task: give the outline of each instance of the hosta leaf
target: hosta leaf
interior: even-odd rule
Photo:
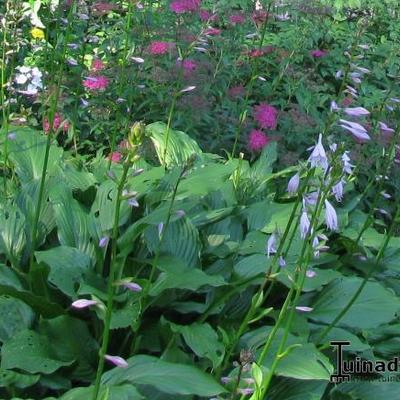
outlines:
[[[116,329],[125,328],[130,326],[136,322],[140,313],[140,307],[138,302],[129,302],[119,309],[113,309],[111,321],[111,326],[110,324],[111,329]]]
[[[40,322],[39,331],[43,336],[49,338],[51,342],[52,351],[56,359],[67,360],[73,358],[75,361],[72,377],[90,382],[94,376],[96,363],[97,359],[98,345],[94,338],[90,334],[88,327],[84,321],[68,316],[62,316],[48,320],[43,320]]]
[[[75,361],[71,356],[63,359],[58,358],[53,349],[52,344],[50,339],[31,330],[25,330],[20,332],[10,340],[4,343],[1,352],[1,368],[6,369],[17,369],[32,373],[40,373],[49,374],[64,366],[70,365]]]
[[[80,204],[74,199],[70,190],[61,185],[57,185],[51,189],[50,197],[53,207],[59,241],[61,245],[74,247],[92,257],[94,257],[94,246],[91,240],[89,227],[93,217],[84,211]]]
[[[19,263],[21,254],[24,248],[26,242],[25,229],[26,224],[25,217],[21,211],[14,205],[8,204],[4,209],[0,209],[0,224],[1,228],[0,233],[0,252],[5,253],[8,259],[15,265]]]
[[[331,400],[342,400],[343,398],[351,400],[377,400],[396,399],[400,390],[400,382],[380,382],[378,381],[374,382],[363,381],[357,382],[344,383],[336,386],[331,393]]]
[[[321,400],[326,388],[329,383],[322,381],[315,381],[311,380],[307,381],[288,378],[277,378],[274,382],[269,393],[270,399],[271,400]]]
[[[30,327],[34,318],[34,313],[30,307],[20,300],[6,296],[0,296],[0,341],[3,342],[8,340],[20,331]]]
[[[0,387],[11,388],[9,387],[24,388],[34,385],[40,380],[40,375],[29,375],[23,374],[8,370],[4,370],[0,369]]]
[[[46,263],[50,268],[50,272],[48,278],[49,282],[50,282],[68,296],[72,297],[76,297],[76,290],[80,282],[84,280],[84,276],[88,273],[91,262],[89,256],[72,247],[64,246],[60,246],[44,251],[35,252],[36,259],[38,263]]]
[[[184,395],[212,396],[221,393],[225,392],[225,389],[210,376],[193,366],[172,363],[161,360],[151,356],[143,355],[138,355],[128,359],[129,367],[124,369],[116,368],[104,374],[102,378],[102,384],[107,385],[116,385],[126,383],[132,383],[136,385],[147,385],[156,387],[160,391],[171,394]]]
[[[225,351],[223,344],[219,340],[217,334],[210,325],[206,323],[204,324],[196,323],[186,326],[177,325],[172,323],[169,323],[173,332],[181,333],[187,345],[192,349],[194,353],[200,357],[205,357],[211,360],[214,368],[217,368],[221,362]]]
[[[18,127],[13,129],[13,133],[15,133],[15,140],[9,141],[9,156],[15,166],[16,172],[21,181],[25,183],[34,180],[38,180],[41,178],[47,141],[47,137],[38,131],[32,129]],[[47,174],[51,175],[55,173],[59,167],[63,152],[61,148],[51,145],[48,162]]]
[[[169,135],[168,142],[166,142],[167,132],[167,125],[162,122],[156,122],[146,126],[146,135],[152,140],[160,163],[164,163],[164,154],[166,166],[181,165],[193,155],[201,156],[202,152],[197,143],[185,133],[171,128],[169,130]],[[165,147],[167,143],[167,150],[165,153]]]
[[[117,386],[101,386],[98,398],[106,400],[140,400],[145,399],[137,390],[133,385],[127,384]],[[61,400],[76,400],[91,399],[93,395],[94,385],[89,387],[75,388],[69,391],[59,398]]]
[[[168,226],[165,230],[160,250],[161,254],[173,256],[183,261],[189,267],[195,268],[199,264],[200,246],[199,234],[197,230],[188,218],[183,217],[175,221],[170,222]],[[159,239],[157,227],[149,227],[145,232],[145,237],[149,247],[152,252],[155,252],[159,245]]]
[[[393,320],[400,309],[400,300],[390,290],[385,288],[377,282],[368,282],[355,302],[338,324],[353,327],[359,329],[364,329],[373,328]],[[343,277],[331,282],[317,298],[312,306],[314,310],[308,314],[309,318],[326,323],[333,321],[340,312],[348,303],[353,295],[362,283],[362,279],[355,277]],[[364,317],[368,314],[368,318]]]

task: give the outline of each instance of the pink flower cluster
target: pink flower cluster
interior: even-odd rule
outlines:
[[[181,60],[177,60],[177,67],[179,68],[183,68],[184,76],[186,77],[191,75],[197,68],[197,64],[195,61],[188,59],[186,59],[182,61]]]
[[[91,70],[95,72],[97,72],[104,69],[105,68],[105,64],[99,59],[93,59],[92,63],[91,64]]]
[[[200,10],[199,11],[199,16],[201,20],[201,21],[205,22],[209,21],[210,22],[214,22],[218,20],[218,15],[216,14],[212,14],[210,11],[202,9]]]
[[[53,132],[55,132],[59,129],[61,125],[62,119],[61,115],[57,112],[54,116],[53,123]],[[43,129],[46,135],[50,132],[50,123],[47,117],[45,117],[43,121]],[[65,121],[62,128],[64,133],[65,133],[69,130],[69,125],[67,121]]]
[[[151,43],[149,47],[149,52],[153,55],[162,55],[168,52],[171,47],[171,43],[167,42],[159,41],[155,41]]]
[[[108,87],[109,81],[107,77],[101,75],[95,76],[91,75],[93,76],[88,76],[83,82],[83,86],[88,89],[91,90],[95,91],[100,90],[104,90]]]
[[[171,2],[170,7],[171,11],[175,12],[176,14],[180,14],[188,12],[193,12],[197,10],[200,6],[201,2],[201,0],[175,0]]]
[[[324,50],[317,49],[315,50],[310,51],[310,55],[315,58],[321,58],[327,55],[328,53],[328,52]]]
[[[245,16],[242,14],[233,14],[235,15],[231,15],[229,18],[230,23],[234,24],[234,25],[238,24],[243,24],[245,21]]]
[[[275,129],[277,125],[278,110],[274,107],[266,103],[261,103],[254,107],[254,118],[258,125],[259,129],[253,129],[250,133],[248,139],[248,145],[251,151],[260,151],[271,141],[271,137],[267,136],[261,129]]]
[[[272,140],[267,136],[265,135],[263,131],[255,129],[254,129],[250,132],[248,140],[248,145],[251,151],[260,151]]]
[[[258,124],[260,128],[271,129],[275,129],[277,124],[278,110],[274,107],[266,103],[261,103],[255,107],[255,113],[254,117]]]

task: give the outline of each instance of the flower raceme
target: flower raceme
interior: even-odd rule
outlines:
[[[102,91],[106,89],[109,84],[109,81],[107,77],[100,75],[96,76],[88,76],[83,82],[83,86],[89,90],[94,91]]]
[[[270,129],[272,130],[276,128],[277,122],[278,110],[274,107],[266,103],[261,103],[254,108],[255,113],[254,118],[257,122],[260,128],[266,129]]]

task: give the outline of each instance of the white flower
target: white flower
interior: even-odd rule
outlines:
[[[16,75],[15,80],[16,83],[21,85],[25,84],[28,80],[28,76],[24,74],[21,73],[21,74]]]

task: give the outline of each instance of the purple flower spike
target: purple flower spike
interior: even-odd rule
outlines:
[[[71,307],[79,309],[87,308],[91,306],[96,305],[98,302],[94,300],[82,299],[81,299],[74,301],[71,305]]]
[[[314,309],[313,308],[304,306],[296,306],[296,310],[300,311],[301,312],[310,312]]]
[[[109,242],[109,239],[111,239],[107,236],[102,237],[99,241],[99,247],[104,248],[106,248]]]
[[[117,356],[108,355],[106,354],[104,358],[116,366],[122,368],[127,368],[129,365],[126,360],[121,357]]]
[[[120,285],[122,286],[129,290],[134,292],[138,292],[142,291],[142,287],[138,284],[133,282],[125,282]]]

